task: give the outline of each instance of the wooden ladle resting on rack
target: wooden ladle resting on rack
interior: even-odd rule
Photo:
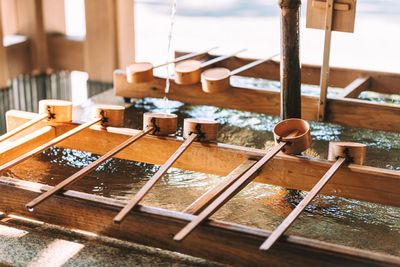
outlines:
[[[186,60],[176,64],[175,69],[175,83],[183,85],[188,85],[195,84],[200,82],[201,73],[202,69],[203,69],[216,63],[225,60],[234,56],[246,50],[247,49],[242,49],[231,54],[223,56],[217,57],[208,61],[203,62],[198,60]]]
[[[229,69],[221,67],[206,69],[201,75],[202,90],[207,93],[214,93],[227,91],[230,87],[230,77],[238,74],[244,71],[252,68],[256,66],[272,59],[279,54],[276,54],[272,56],[264,59],[257,60],[231,71]]]
[[[20,156],[0,166],[0,172],[8,168],[12,167],[25,160],[55,145],[69,137],[70,137],[91,126],[102,121],[105,118],[101,117],[97,117],[51,140],[44,144],[39,146]],[[49,121],[62,122],[72,122],[72,103],[69,105],[63,102],[61,103],[57,100],[58,101],[50,100],[43,100],[39,102],[39,110],[41,110],[49,112],[49,116],[53,118],[53,119]]]
[[[133,83],[137,84],[151,82],[154,78],[153,70],[160,67],[174,63],[180,62],[198,56],[205,54],[217,48],[218,47],[214,47],[201,52],[196,52],[192,53],[179,57],[172,61],[170,61],[154,66],[149,62],[137,62],[130,65],[126,67],[127,80],[129,83]]]
[[[92,171],[104,162],[118,153],[144,136],[150,133],[158,135],[165,135],[176,132],[176,115],[170,114],[163,114],[162,116],[154,117],[155,119],[140,132],[134,135],[105,154],[98,159],[60,183],[48,191],[39,196],[27,204],[26,206],[30,211],[37,205],[66,187],[74,183],[82,178],[87,174]],[[123,122],[123,110],[112,110],[108,105],[105,107],[97,107],[96,112],[106,114],[107,122],[107,126],[113,126],[113,118],[118,118],[122,117]]]
[[[58,100],[41,100],[39,103],[39,114],[32,119],[16,128],[0,136],[0,143],[12,137],[30,127],[35,125],[40,122],[46,119],[49,122],[71,122],[72,118],[72,103],[68,101]]]
[[[364,161],[366,153],[366,145],[358,143],[348,142],[331,142],[329,145],[329,153],[328,160],[336,160],[325,174],[308,193],[305,197],[285,219],[271,234],[264,243],[260,247],[261,250],[269,250],[279,238],[292,224],[306,207],[332,178],[342,165],[352,163],[362,165]]]
[[[131,210],[136,207],[139,203],[148,193],[152,189],[156,183],[191,145],[194,141],[205,142],[210,142],[215,141],[217,137],[218,123],[214,121],[191,119],[184,119],[184,138],[186,139],[182,144],[170,157],[158,170],[150,179],[137,193],[118,214],[114,219],[114,223],[121,223]],[[144,122],[146,127],[158,118],[159,114],[150,113],[146,113]],[[176,121],[175,123],[175,129],[176,127]]]
[[[310,129],[309,125],[306,121],[299,119],[289,119],[279,122],[274,128],[274,134],[277,145],[269,150],[269,151],[238,179],[212,202],[178,233],[172,238],[176,241],[181,241],[188,235],[201,223],[213,214],[254,179],[257,172],[262,167],[269,161],[279,152],[281,151],[288,154],[298,154],[310,147],[311,143]]]

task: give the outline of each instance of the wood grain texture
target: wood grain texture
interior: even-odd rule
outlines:
[[[178,85],[172,81],[169,96],[170,99],[177,100],[185,103],[197,105],[208,105],[273,115],[279,115],[280,96],[279,91],[272,89],[257,89],[241,87],[231,87],[227,92],[223,92],[212,94],[208,94],[202,91],[200,84],[192,85]],[[336,98],[327,98],[327,121],[336,123],[352,127],[398,132],[400,131],[400,123],[392,123],[400,120],[400,106],[392,104],[379,104],[363,100]],[[160,98],[164,98],[165,79],[156,76],[152,83],[145,85],[137,85],[133,86],[126,81],[125,71],[119,70],[114,72],[114,90],[116,95],[135,98],[153,97]],[[302,95],[302,119],[317,121],[318,111],[318,97],[306,95]],[[346,112],[350,107],[353,112]]]
[[[47,118],[49,116],[46,114],[38,114],[36,117],[31,120],[30,120],[16,128],[0,136],[0,144],[6,140],[12,137],[34,125]]]
[[[189,205],[183,212],[196,215],[202,211],[219,196],[230,186],[246,172],[250,168],[258,161],[252,160],[246,160],[241,164],[237,167],[225,177],[215,187],[211,188],[201,196]]]
[[[359,77],[370,76],[371,78],[371,86],[370,90],[382,93],[391,94],[400,94],[400,73],[394,73],[344,68],[332,66],[330,68],[330,73],[329,86],[343,88]],[[279,60],[270,60],[241,73],[242,76],[274,80],[279,81],[280,65]],[[320,85],[320,76],[321,66],[318,65],[302,64],[301,71],[301,79],[302,83],[307,84]],[[225,67],[229,69],[235,69],[252,62],[257,59],[240,57],[236,56],[215,64],[216,67]],[[180,56],[189,53],[187,52],[176,52],[176,56]],[[203,60],[210,58],[210,54],[208,57],[204,57]]]
[[[293,0],[280,0],[279,3],[281,11],[280,14],[280,25],[281,37],[280,44],[281,48],[280,81],[280,119],[298,118],[302,118],[301,76],[300,51],[299,47],[300,45],[300,11],[301,1]]]
[[[225,204],[232,198],[236,195],[252,181],[255,177],[257,172],[261,168],[273,158],[281,150],[288,143],[284,142],[279,143],[279,144],[267,151],[265,155],[258,161],[238,179],[223,192],[192,220],[176,234],[175,234],[173,240],[181,242],[185,238],[191,233],[203,222],[211,216],[221,208]]]
[[[47,41],[44,24],[43,5],[43,0],[34,0],[30,1],[22,0],[16,0],[17,14],[17,20],[18,32],[16,33],[29,37],[30,41],[30,56],[34,73],[40,72],[44,72],[49,68],[48,50]]]
[[[86,36],[84,46],[85,71],[89,73],[89,79],[95,81],[108,82],[112,81],[112,73],[118,66],[117,42],[116,11],[116,1],[112,0],[85,0],[86,33]]]
[[[3,38],[4,34],[3,27],[3,16],[4,12],[1,12],[0,15],[0,90],[7,88],[9,84],[9,73],[7,56],[7,52],[5,47],[3,43]],[[0,12],[5,7],[1,6],[0,6]],[[0,2],[1,5],[4,2]]]
[[[58,34],[48,34],[47,37],[49,52],[49,63],[51,68],[56,71],[68,70],[73,71],[71,70],[83,71],[85,70],[84,57],[84,43],[83,39],[77,38],[68,37],[64,35]]]
[[[336,0],[332,6],[333,10],[333,18],[332,29],[335,31],[350,32],[350,33],[354,32],[355,17],[356,11],[356,0]],[[329,0],[307,0],[307,12],[306,27],[309,28],[320,29],[324,29],[325,25],[326,3]]]
[[[99,158],[85,167],[64,180],[49,190],[29,202],[26,206],[28,210],[32,209],[49,198],[62,190],[69,185],[73,184],[81,179],[91,172],[107,160],[111,158],[121,151],[135,142],[150,132],[153,129],[149,129],[149,130],[137,133],[131,137],[104,154]]]
[[[351,164],[340,169],[336,175],[334,180],[323,189],[321,194],[339,196],[396,206],[400,206],[400,173],[395,171]],[[218,143],[214,144],[195,143],[188,148],[187,152],[176,161],[175,166],[182,169],[225,176],[244,161],[248,159],[260,159],[266,151]],[[271,184],[293,189],[308,190],[323,176],[332,164],[328,161],[302,157],[297,157],[279,154],[261,169],[255,181]],[[72,137],[62,142],[57,146],[86,151],[102,155],[139,130],[115,128],[110,127],[103,131],[100,127],[93,126],[85,131],[79,136]],[[129,147],[117,155],[118,158],[161,165],[176,151],[183,141],[176,138],[160,138],[152,136],[145,136],[133,146]],[[9,111],[7,117],[7,127],[9,131],[35,116],[35,113],[16,111]],[[60,135],[76,126],[69,124],[64,124],[56,126],[56,134]]]
[[[14,159],[43,144],[56,137],[56,133],[55,132],[55,128],[51,126],[44,126],[44,127],[34,131],[16,140],[10,141],[5,142],[0,144],[0,165],[1,165]]]
[[[30,74],[32,70],[32,63],[30,51],[30,40],[23,40],[6,46],[6,49],[8,65],[9,77],[12,78],[22,74]]]
[[[371,84],[371,77],[367,76],[365,77],[360,77],[356,79],[343,89],[339,96],[345,98],[357,98],[361,92],[362,92],[369,89]]]
[[[126,203],[116,200],[69,190],[48,200],[42,208],[30,213],[24,207],[25,203],[40,194],[42,190],[49,190],[51,187],[35,183],[2,177],[0,181],[0,210],[6,212],[67,227],[89,231],[99,234],[187,254],[237,266],[341,266],[399,266],[400,258],[327,243],[320,241],[294,236],[288,236],[283,240],[279,240],[277,245],[273,247],[269,253],[259,251],[258,247],[264,239],[268,237],[269,232],[226,222],[211,220],[202,225],[185,242],[179,243],[172,241],[171,234],[176,232],[188,222],[194,216],[187,214],[151,207],[141,206],[126,218],[126,224],[120,226],[112,223],[112,219],[116,211],[122,208]]]
[[[66,29],[65,6],[65,0],[42,0],[43,2],[43,10],[44,26],[46,33],[57,33],[64,34],[66,33]]]
[[[176,161],[187,149],[193,142],[197,136],[196,134],[192,134],[171,156],[157,171],[149,180],[136,194],[132,199],[128,201],[127,205],[120,211],[114,219],[113,218],[114,223],[121,223],[131,210],[136,207],[139,203],[148,193],[154,186],[157,182],[169,169]]]
[[[294,222],[298,218],[301,213],[311,202],[322,189],[329,181],[343,164],[346,162],[346,158],[339,158],[332,166],[327,172],[318,182],[307,194],[296,207],[271,234],[265,242],[261,245],[260,250],[269,250],[275,243]]]
[[[60,135],[44,144],[33,149],[18,157],[13,159],[10,161],[5,163],[0,166],[0,171],[10,168],[31,157],[55,145],[72,136],[77,134],[87,128],[96,123],[100,121],[101,119],[96,118],[78,126],[68,131],[61,135]]]
[[[135,61],[135,38],[134,15],[134,0],[116,0],[116,14],[117,42],[117,46],[118,58],[117,56],[118,64],[118,68],[124,68],[128,65]]]
[[[329,63],[330,59],[330,55],[331,41],[333,21],[333,12],[334,0],[326,0],[325,6],[324,27],[325,35],[324,39],[324,43],[323,60],[321,68],[320,87],[319,103],[318,110],[318,121],[324,121],[326,116],[326,106],[328,90],[329,79],[330,65]]]

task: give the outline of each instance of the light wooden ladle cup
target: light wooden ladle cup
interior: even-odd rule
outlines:
[[[56,100],[48,100],[41,100],[39,103],[39,114],[32,119],[16,128],[0,136],[0,143],[7,140],[30,127],[35,125],[41,121],[46,120],[49,122],[61,122],[59,123],[68,122],[72,122],[72,104],[70,101]]]
[[[230,89],[230,77],[238,74],[270,60],[280,54],[276,54],[272,56],[264,59],[257,60],[231,71],[229,69],[221,67],[215,68],[211,68],[204,71],[201,75],[202,90],[207,93],[215,93],[224,92]]]
[[[184,119],[184,138],[186,139],[182,144],[168,159],[149,180],[137,193],[117,215],[114,219],[114,223],[121,223],[129,213],[133,209],[138,205],[140,201],[144,198],[157,182],[170,168],[181,156],[189,147],[194,141],[205,142],[216,141],[218,127],[218,123],[214,121],[203,120],[193,119]],[[149,118],[159,118],[161,115],[152,115],[151,113],[147,115],[148,118],[146,124],[158,124],[155,120]],[[153,126],[153,128],[157,128],[160,126]],[[176,121],[175,123],[175,131],[176,129]]]
[[[325,174],[314,186],[307,194],[304,198],[288,216],[284,220],[269,236],[265,242],[261,245],[260,250],[269,250],[275,243],[294,222],[305,208],[334,176],[337,171],[345,164],[353,163],[360,165],[364,163],[366,152],[366,145],[352,142],[331,142],[329,145],[329,160],[336,160]]]
[[[153,70],[160,67],[190,59],[207,53],[217,48],[218,47],[214,47],[201,52],[195,52],[179,57],[172,61],[170,61],[154,66],[149,62],[137,62],[130,65],[126,68],[127,81],[130,83],[138,84],[151,82],[154,78]]]
[[[175,83],[182,85],[190,85],[195,84],[200,82],[201,73],[203,69],[214,64],[232,57],[246,50],[247,49],[242,49],[231,54],[223,56],[217,57],[208,61],[203,62],[198,60],[186,60],[176,64],[175,69]]]
[[[223,206],[227,202],[238,193],[256,177],[256,173],[279,152],[282,151],[289,154],[297,154],[302,152],[308,148],[311,144],[310,128],[308,123],[306,121],[299,119],[288,119],[277,124],[274,129],[274,134],[277,145],[269,150],[264,156],[253,165],[239,178],[207,206],[203,208],[201,207],[202,211],[172,238],[176,241],[181,241],[195,229],[198,225],[211,216]],[[280,131],[276,131],[277,128]]]

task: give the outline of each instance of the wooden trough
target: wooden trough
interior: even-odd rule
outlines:
[[[121,225],[113,223],[113,218],[128,204],[127,202],[69,190],[60,192],[47,198],[45,202],[32,212],[27,211],[25,205],[33,199],[52,191],[56,188],[37,183],[0,176],[0,211],[9,214],[14,214],[68,227],[80,229],[156,247],[180,252],[228,264],[260,266],[272,265],[277,266],[396,266],[400,265],[400,258],[291,235],[279,239],[267,252],[259,250],[260,244],[272,234],[263,230],[215,220],[204,220],[183,242],[176,242],[172,238],[184,226],[198,217],[204,207],[195,202],[183,212],[178,212],[136,204],[133,210],[124,215],[124,221]],[[186,140],[172,136],[159,136],[152,134],[145,134],[133,144],[114,156],[124,159],[162,165],[170,162],[171,157],[190,139],[191,143],[174,160],[173,166],[182,169],[226,176],[221,182],[225,187],[219,186],[199,198],[203,206],[207,206],[241,180],[231,179],[247,173],[271,152],[217,143],[211,137],[216,132],[215,123],[189,120],[185,132],[190,137]],[[400,207],[400,172],[359,165],[363,159],[362,155],[355,157],[354,163],[341,164],[340,156],[353,155],[356,145],[346,150],[351,144],[332,144],[330,155],[332,160],[338,160],[342,167],[335,169],[335,177],[321,189],[321,194],[334,195]],[[332,161],[314,159],[301,156],[294,156],[278,153],[265,164],[259,164],[256,176],[248,175],[257,182],[266,183],[302,190],[310,190],[330,168],[335,167]],[[104,154],[144,131],[139,130],[95,124],[57,144],[59,147],[83,150],[98,154]],[[0,144],[0,161],[1,165],[76,128],[79,124],[69,122],[50,124],[46,121],[40,121],[28,129],[14,136],[11,140],[11,144]],[[277,146],[282,148],[284,142],[295,142],[294,148],[304,150],[310,143],[308,126],[300,121],[296,123],[294,137],[290,133],[293,129],[289,127],[284,131],[276,130],[276,139],[280,142]],[[35,113],[16,111],[8,111],[7,116],[7,125],[9,131],[36,117]],[[211,139],[203,142],[194,141],[201,132]],[[169,120],[167,128],[174,124],[173,120]],[[288,151],[285,153],[298,153],[300,150]],[[164,134],[170,134],[173,130],[169,130]],[[303,145],[296,148],[298,142]],[[300,137],[300,141],[293,141]]]
[[[337,97],[327,97],[326,110],[326,121],[352,127],[365,128],[377,130],[400,132],[400,105],[392,104],[376,103],[365,100],[357,99],[360,93],[367,90],[386,94],[400,94],[400,74],[351,69],[338,68],[330,67],[330,73],[329,86],[343,88]],[[270,88],[262,88],[258,89],[243,86],[239,87],[231,85],[226,89],[227,76],[223,88],[217,89],[213,88],[212,93],[204,92],[200,82],[189,85],[182,85],[172,81],[168,98],[190,104],[216,106],[272,115],[280,115],[280,91]],[[114,75],[114,91],[117,96],[129,98],[140,98],[149,97],[164,98],[165,77],[156,76],[153,81],[145,85],[135,85],[128,83],[124,70],[115,70]],[[246,77],[258,78],[279,81],[280,63],[275,60],[268,60],[243,71],[239,74]],[[319,96],[302,95],[302,119],[318,121]],[[302,65],[301,72],[302,84],[319,85],[321,66]],[[214,67],[233,70],[252,63],[255,59],[236,57],[229,57],[222,61],[215,63]],[[201,60],[210,60],[220,56],[207,54]],[[187,54],[178,52],[177,57]]]

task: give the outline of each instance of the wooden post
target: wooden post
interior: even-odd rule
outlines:
[[[135,47],[134,24],[134,0],[116,0],[116,7],[117,39],[118,61],[118,68],[125,69],[128,65],[133,63],[135,59]]]
[[[5,46],[3,44],[3,38],[2,11],[0,14],[0,90],[8,87],[9,75],[8,64],[6,50]],[[3,7],[4,6],[0,6],[0,11]]]
[[[48,52],[47,39],[44,27],[43,6],[42,0],[33,0],[29,1],[23,0],[16,0],[17,14],[17,20],[18,34],[25,35],[30,38],[31,49],[30,50],[31,54],[32,68],[33,73],[44,72],[48,69]]]
[[[117,68],[117,58],[115,16],[115,1],[111,0],[85,0],[86,33],[85,46],[84,44],[85,67],[85,71],[88,72],[90,80],[105,82],[110,81],[112,77],[113,70]]]
[[[119,67],[125,68],[128,64],[134,62],[134,37],[133,0],[85,0],[86,33],[85,48],[85,70],[88,72],[90,80],[104,82],[112,82],[113,75],[113,71]]]
[[[66,32],[65,9],[65,0],[43,0],[43,7],[44,27],[46,32],[49,33],[56,33],[65,34]]]
[[[301,118],[301,71],[299,55],[299,14],[300,16],[299,9],[301,4],[301,0],[279,0],[279,4],[281,9],[281,56],[280,71],[281,93],[281,119],[294,118]]]
[[[323,63],[321,68],[320,85],[320,94],[318,110],[318,121],[325,121],[325,113],[327,97],[327,91],[329,83],[329,64],[330,54],[331,40],[332,26],[333,8],[333,4],[334,0],[326,0],[325,27],[325,35],[324,46]]]

